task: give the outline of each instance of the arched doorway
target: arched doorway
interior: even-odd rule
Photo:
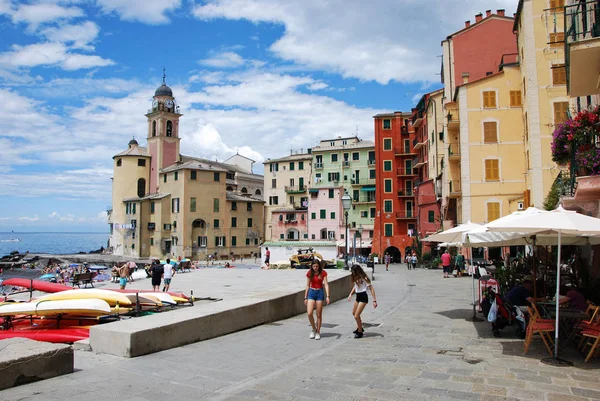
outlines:
[[[393,246],[390,246],[385,250],[384,255],[387,253],[390,255],[392,263],[401,263],[402,261],[402,256],[401,251],[397,248]],[[383,254],[380,258],[381,262],[383,259]]]
[[[296,241],[300,240],[300,234],[299,230],[294,228],[291,228],[286,231],[286,240],[290,241]]]
[[[208,240],[207,235],[207,226],[206,222],[202,219],[195,219],[192,224],[192,255],[204,255],[207,251]]]

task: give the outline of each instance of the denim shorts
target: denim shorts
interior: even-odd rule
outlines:
[[[319,301],[323,301],[325,297],[324,296],[324,288],[318,289],[309,288],[308,297],[306,297],[310,300]]]

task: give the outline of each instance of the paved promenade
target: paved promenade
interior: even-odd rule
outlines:
[[[600,360],[583,365],[583,358],[576,350],[568,350],[562,355],[576,363],[574,367],[558,368],[542,364],[539,360],[547,354],[541,341],[534,341],[528,355],[522,356],[522,340],[518,340],[510,327],[502,331],[503,338],[493,338],[489,322],[473,323],[464,320],[471,314],[471,278],[442,279],[442,272],[424,270],[408,271],[404,265],[392,265],[389,272],[378,265],[375,284],[379,305],[375,311],[370,304],[363,314],[366,330],[365,338],[356,340],[351,333],[355,328],[348,301],[340,301],[325,308],[322,340],[309,340],[310,327],[304,315],[210,340],[133,359],[126,359],[76,350],[76,373],[0,392],[1,400],[98,400],[117,399],[121,401],[174,399],[181,400],[353,400],[476,400],[489,401],[512,400],[578,401],[600,399]],[[211,284],[213,289],[225,296],[233,293],[226,275],[236,275],[236,269],[211,269],[210,276],[220,275],[224,278]],[[248,288],[258,289],[262,277],[293,272],[271,271],[254,271],[244,279],[253,282]],[[184,289],[175,283],[186,275],[175,276],[173,290]],[[189,274],[201,276],[202,271]]]

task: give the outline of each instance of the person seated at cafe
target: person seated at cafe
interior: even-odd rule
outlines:
[[[584,296],[576,289],[572,287],[562,287],[560,293],[562,296],[559,301],[559,304],[562,305],[569,304],[570,307],[577,309],[584,312],[587,310],[587,302]]]
[[[522,284],[513,288],[508,294],[506,298],[513,306],[527,306],[536,300],[532,297],[533,291],[533,277],[530,275],[528,275],[523,278]]]

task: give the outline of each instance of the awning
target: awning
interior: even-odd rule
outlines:
[[[356,248],[371,248],[372,244],[372,240],[370,239],[364,239],[361,244],[360,238],[358,238],[356,240]],[[344,247],[345,245],[345,240],[341,240],[336,242],[337,247]],[[353,246],[354,239],[349,239],[348,245],[351,250]]]
[[[365,186],[361,188],[361,191],[375,191],[376,189],[376,187],[374,186]]]
[[[319,189],[315,188],[310,188],[309,191],[309,193],[318,193],[319,191]]]

